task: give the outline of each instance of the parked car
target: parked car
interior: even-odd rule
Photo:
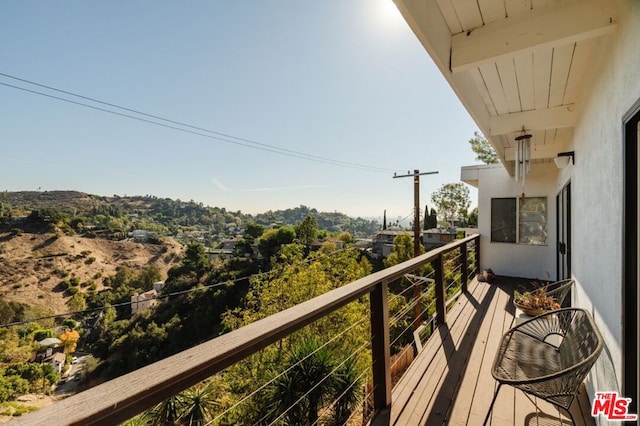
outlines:
[[[75,356],[73,356],[71,360],[71,364],[76,364],[78,362],[78,358]]]
[[[81,373],[79,372],[74,375],[74,381],[80,381],[81,379]]]

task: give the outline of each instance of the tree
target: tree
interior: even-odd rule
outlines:
[[[258,247],[259,252],[267,259],[279,252],[280,248],[283,244],[288,244],[292,243],[295,237],[295,230],[291,227],[284,226],[276,229],[269,229],[263,233],[259,240]]]
[[[303,244],[309,247],[316,237],[318,230],[318,226],[316,217],[312,215],[307,215],[301,223],[296,226],[296,232],[297,236]]]
[[[64,344],[65,349],[65,353],[69,354],[74,353],[76,349],[77,343],[80,337],[78,332],[75,330],[67,330],[61,334],[59,338]]]
[[[468,208],[470,203],[469,189],[462,183],[446,183],[439,190],[432,194],[432,201],[437,207],[444,220],[449,221],[453,224],[453,221],[456,216],[466,217]]]
[[[216,397],[216,391],[211,382],[204,384],[200,384],[187,389],[180,394],[180,403],[181,413],[179,419],[181,424],[193,426],[204,426],[211,419],[215,405]]]
[[[210,268],[210,261],[202,245],[198,243],[190,243],[187,247],[183,262],[183,266],[186,271],[194,271],[200,279]]]
[[[274,382],[271,397],[271,406],[277,416],[274,421],[285,420],[285,424],[314,425],[318,423],[318,410],[324,403],[328,402],[332,387],[332,377],[331,373],[336,363],[336,356],[328,346],[323,346],[315,337],[310,337],[294,347],[283,373]]]
[[[429,210],[427,205],[425,205],[424,213],[423,226],[423,230],[427,230],[431,228],[427,227],[429,226]]]
[[[428,217],[428,220],[427,229],[432,229],[437,228],[438,224],[437,223],[437,214],[436,210],[432,208]]]
[[[87,308],[85,298],[83,294],[81,293],[75,293],[72,298],[67,301],[68,308],[72,310],[70,311],[79,312],[83,311]]]
[[[383,230],[386,230],[387,228],[387,227],[386,210],[385,208],[383,215]]]
[[[264,232],[264,226],[257,224],[254,222],[248,222],[245,227],[245,232],[246,238],[247,236],[250,241],[256,240],[255,239],[260,237]]]
[[[493,148],[487,139],[483,135],[476,131],[474,134],[474,138],[471,138],[469,141],[472,150],[476,155],[476,160],[481,161],[486,164],[493,164],[498,163],[498,158]]]
[[[472,227],[477,227],[478,225],[478,209],[476,206],[470,213],[468,217],[468,219],[467,226]]]
[[[395,265],[411,259],[414,257],[413,237],[410,233],[403,233],[396,236],[393,241],[393,247],[391,253],[384,261],[384,265],[387,267]],[[421,244],[421,254],[424,253],[424,248]]]

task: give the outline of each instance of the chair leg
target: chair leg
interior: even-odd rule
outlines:
[[[485,426],[486,425],[488,421],[493,408],[493,406],[497,397],[497,396],[502,385],[502,383],[499,383],[497,389],[495,390],[493,398],[486,416],[484,422],[483,421],[483,426]]]

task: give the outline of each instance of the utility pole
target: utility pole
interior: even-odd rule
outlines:
[[[419,191],[420,175],[430,175],[440,173],[436,171],[420,173],[420,171],[416,169],[413,174],[408,173],[405,175],[400,175],[394,174],[393,178],[414,177],[414,220],[413,224],[414,236],[414,257],[419,256],[421,243],[420,238],[420,210]],[[421,282],[417,282],[412,282],[414,289],[413,296],[416,303],[414,309],[414,330],[420,326],[421,306],[417,301],[421,298]]]
[[[393,178],[414,177],[414,219],[413,223],[414,237],[414,257],[417,257],[420,253],[420,202],[419,198],[420,176],[423,175],[429,175],[438,174],[438,171],[426,172],[420,173],[420,171],[416,169],[411,175],[408,171],[406,175],[400,175],[394,174]]]

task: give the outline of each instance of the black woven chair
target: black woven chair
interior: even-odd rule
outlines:
[[[573,422],[573,417],[569,409],[574,400],[579,388],[603,349],[603,339],[592,318],[586,310],[574,308],[567,308],[549,312],[533,318],[509,330],[502,338],[500,346],[493,363],[492,374],[499,384],[496,390],[484,423],[487,423],[500,388],[504,384],[510,385],[530,395],[543,399],[565,410]]]

